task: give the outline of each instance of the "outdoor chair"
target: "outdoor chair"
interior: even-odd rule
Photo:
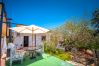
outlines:
[[[38,46],[37,47],[36,52],[38,56],[42,55],[43,51],[42,46],[40,45]]]
[[[15,48],[11,48],[10,55],[10,66],[12,66],[13,61],[17,61],[20,60],[22,64],[23,60],[24,52],[22,51],[18,51],[17,53]]]

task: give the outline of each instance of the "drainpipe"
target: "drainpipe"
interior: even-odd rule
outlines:
[[[36,33],[35,35],[35,48],[36,46]]]

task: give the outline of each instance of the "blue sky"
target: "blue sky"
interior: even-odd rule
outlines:
[[[91,18],[92,16],[92,12],[97,8],[99,8],[99,0],[4,0],[6,8],[7,13],[7,17],[9,17],[13,19],[12,21],[17,23],[29,25],[33,24],[43,27],[50,29],[60,25],[64,23],[66,21],[72,18],[77,17],[75,18],[80,18],[84,16],[86,16],[86,18]]]

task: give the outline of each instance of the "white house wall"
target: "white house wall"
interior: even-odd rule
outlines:
[[[18,47],[16,48],[20,48],[23,43],[23,37],[21,36],[16,36],[18,37],[14,37],[14,41],[12,42]]]
[[[16,36],[17,33],[14,33],[14,45],[15,43],[18,47],[19,49],[23,43],[24,39],[23,37],[25,36],[29,36],[29,46],[33,46],[32,43],[32,35],[30,34],[20,34],[20,36]],[[40,38],[44,35],[46,35],[46,40],[48,40],[48,35],[46,34],[36,34],[36,46],[42,45],[43,43],[42,38]],[[33,34],[33,43],[35,47],[35,36]]]

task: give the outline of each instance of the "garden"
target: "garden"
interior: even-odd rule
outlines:
[[[63,60],[69,60],[81,63],[85,65],[88,64],[86,65],[94,64],[98,65],[98,63],[97,63],[99,60],[98,60],[99,58],[95,56],[98,54],[96,53],[99,48],[99,21],[98,23],[99,19],[99,10],[97,9],[93,14],[93,18],[89,20],[87,19],[74,20],[70,20],[66,21],[63,25],[58,26],[57,28],[52,29],[49,33],[50,37],[50,41],[48,42],[45,41],[44,44],[44,51],[49,54],[57,57]],[[58,48],[56,47],[59,46]]]

